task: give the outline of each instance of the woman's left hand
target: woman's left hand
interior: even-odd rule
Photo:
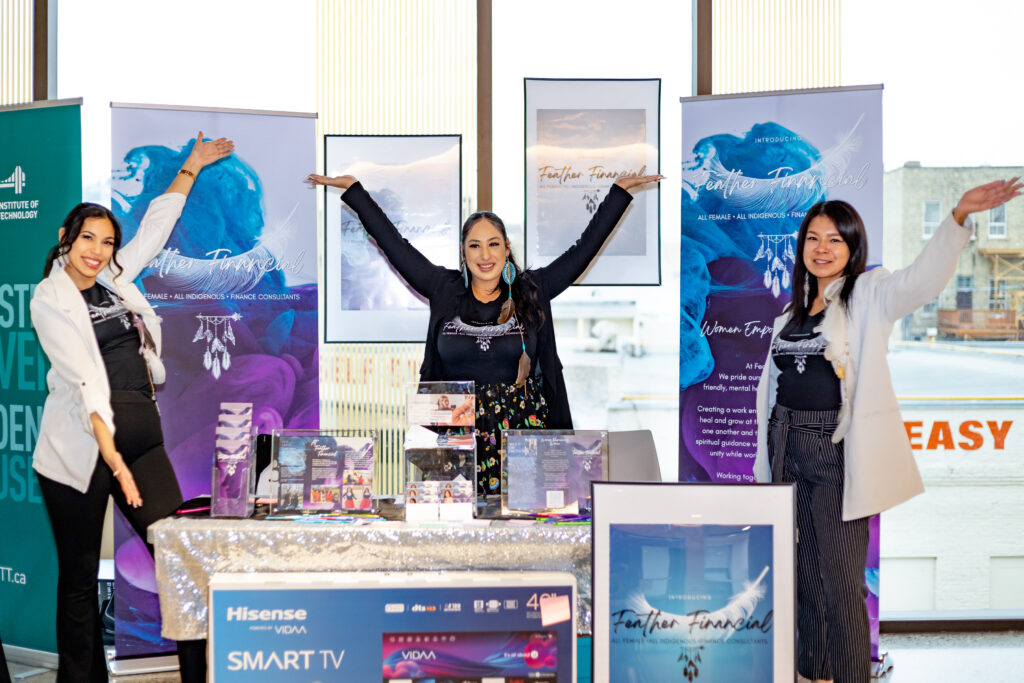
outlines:
[[[962,197],[953,211],[954,218],[962,225],[968,214],[991,209],[997,207],[1021,194],[1022,184],[1017,176],[1006,181],[1000,180],[979,186],[967,191]]]
[[[645,184],[659,181],[665,177],[659,174],[654,175],[640,176],[632,176],[622,177],[615,181],[616,185],[625,190],[629,190],[634,187]]]
[[[190,153],[188,161],[194,162],[201,168],[217,161],[231,154],[234,148],[234,142],[223,137],[213,140],[205,141],[201,130],[197,136],[194,144]]]

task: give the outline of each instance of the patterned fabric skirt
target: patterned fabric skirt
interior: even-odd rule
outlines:
[[[479,496],[501,494],[501,463],[500,459],[501,431],[505,429],[544,429],[548,420],[548,407],[541,390],[541,382],[531,377],[527,381],[525,389],[516,387],[514,383],[480,384],[476,385],[477,399],[476,425],[477,435],[477,492]]]

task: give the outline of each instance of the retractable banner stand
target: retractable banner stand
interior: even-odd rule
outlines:
[[[168,379],[157,391],[165,444],[185,499],[210,493],[216,429],[221,402],[253,403],[253,425],[261,434],[284,428],[319,428],[316,193],[302,181],[315,167],[315,115],[114,104],[112,114],[112,209],[123,225],[126,241],[134,235],[150,201],[166,190],[186,158],[199,130],[208,139],[226,137],[235,141],[235,154],[204,169],[198,176],[181,217],[165,247],[140,278],[141,288],[162,319],[163,354]],[[153,563],[144,543],[119,514],[115,519],[116,613],[117,657],[173,651],[174,643],[162,639]]]
[[[857,208],[868,230],[869,268],[882,262],[882,153],[881,86],[864,87],[709,97],[682,98],[680,366],[680,480],[694,482],[752,482],[756,444],[756,389],[771,339],[774,320],[802,285],[791,283],[798,228],[810,206],[825,199],[843,199]],[[873,520],[868,569],[869,609],[877,653],[878,579],[878,520]]]
[[[0,634],[5,645],[52,654],[56,649],[54,625],[57,571],[56,551],[37,479],[32,470],[32,456],[47,390],[45,375],[50,367],[31,325],[29,303],[34,286],[40,281],[47,251],[57,243],[58,230],[66,212],[81,200],[81,100],[66,100],[0,108],[0,233],[7,254],[0,272],[0,520]]]

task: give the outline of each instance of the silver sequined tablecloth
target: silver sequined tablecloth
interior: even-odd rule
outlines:
[[[162,614],[162,636],[176,640],[202,639],[207,635],[207,589],[210,576],[218,572],[423,571],[451,572],[488,570],[563,571],[573,573],[578,583],[577,629],[582,635],[591,633],[591,530],[589,526],[507,526],[500,522],[490,526],[424,527],[397,522],[378,522],[361,526],[333,523],[315,524],[287,521],[204,519],[165,519],[149,527],[149,537],[155,548],[156,577]]]

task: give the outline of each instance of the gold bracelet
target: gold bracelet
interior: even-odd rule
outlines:
[[[190,177],[194,180],[196,179],[196,174],[189,170],[184,168],[183,168],[179,170],[179,174],[181,174],[186,175]]]

